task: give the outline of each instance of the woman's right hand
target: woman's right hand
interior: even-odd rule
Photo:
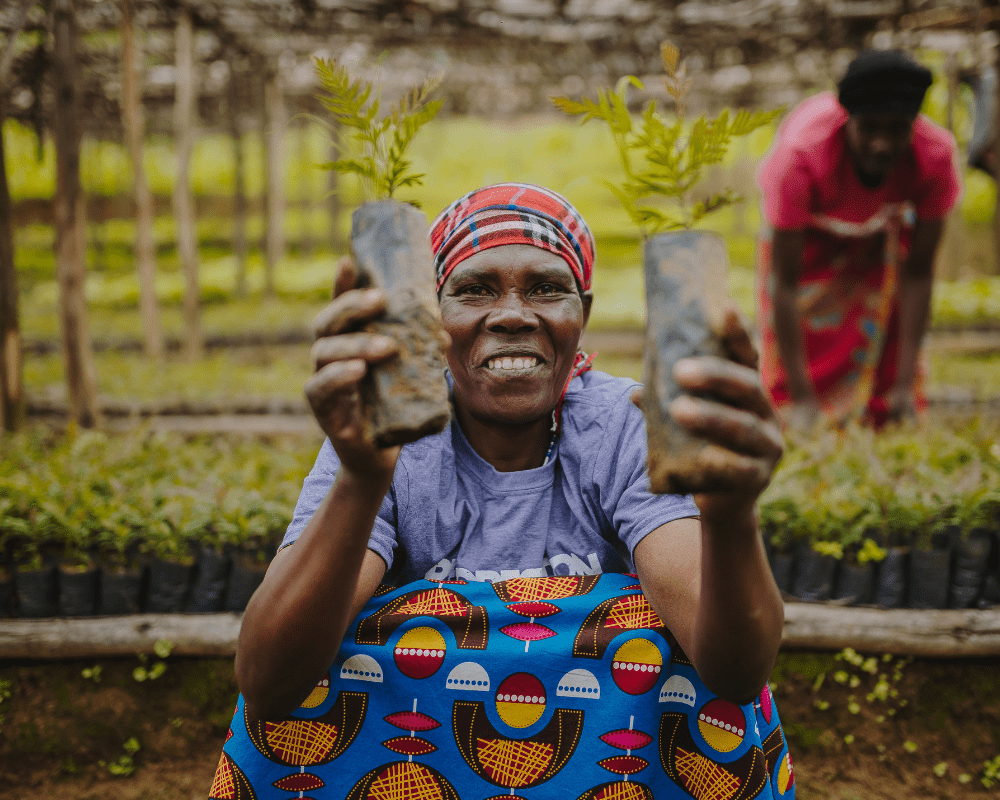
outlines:
[[[337,453],[343,468],[362,479],[391,480],[400,447],[381,448],[365,435],[360,398],[360,383],[371,365],[386,360],[397,353],[398,345],[391,337],[363,332],[363,325],[385,313],[386,307],[385,295],[380,289],[357,289],[357,274],[351,259],[346,256],[340,260],[334,290],[334,299],[318,314],[313,323],[314,341],[311,352],[314,372],[305,385],[305,393],[316,419]]]

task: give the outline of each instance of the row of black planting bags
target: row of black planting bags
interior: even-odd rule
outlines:
[[[844,605],[871,605],[884,608],[984,608],[1000,605],[1000,546],[995,532],[977,531],[966,537],[934,536],[931,548],[888,547],[882,561],[859,564],[853,560],[821,554],[804,541],[786,552],[768,548],[769,562],[779,588],[787,598],[809,602],[828,601]],[[31,617],[117,615],[139,613],[184,613],[241,612],[262,579],[266,564],[204,548],[192,564],[179,564],[157,559],[127,571],[100,567],[83,571],[65,571],[56,563],[39,570],[18,571],[0,582],[0,617]]]
[[[0,580],[0,616],[11,617],[93,616],[144,613],[181,613],[242,612],[261,580],[267,565],[244,557],[218,553],[205,547],[192,564],[181,564],[155,559],[149,563],[124,570],[100,566],[82,571],[63,569],[56,563],[37,570],[15,572],[5,580]]]
[[[783,552],[768,548],[768,557],[776,582],[786,598],[810,602],[829,601],[844,605],[858,605],[890,608],[942,609],[987,608],[1000,605],[1000,541],[996,532],[978,529],[967,535],[934,534],[928,548],[888,546],[883,560],[860,564],[850,558],[837,558],[819,553],[807,541]]]

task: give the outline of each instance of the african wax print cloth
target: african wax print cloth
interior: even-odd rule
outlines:
[[[496,583],[419,581],[376,595],[350,628],[335,663],[299,708],[285,720],[248,720],[240,697],[209,796],[217,800],[273,800],[295,798],[366,800],[504,800],[514,799],[643,800],[692,797],[701,800],[740,800],[795,797],[792,765],[775,705],[767,686],[753,703],[739,706],[717,697],[707,689],[645,598],[634,575],[612,574],[519,578]]]
[[[802,322],[800,329],[809,377],[824,412],[839,425],[858,418],[880,427],[888,420],[889,408],[886,395],[895,384],[900,344],[897,298],[900,227],[898,222],[887,219],[885,228],[886,242],[883,263],[876,268],[866,268],[860,259],[835,259],[824,267],[815,266],[800,282],[797,306]],[[780,356],[774,321],[771,239],[762,239],[758,244],[758,268],[763,280],[758,281],[758,307],[766,324],[761,327],[761,369],[762,379],[776,405],[780,407],[790,402],[785,369]],[[915,397],[917,411],[923,411],[928,406],[924,392],[926,366],[922,359],[918,364]]]
[[[477,189],[456,200],[440,213],[431,225],[430,236],[439,291],[452,270],[468,257],[493,247],[515,244],[527,244],[553,253],[563,258],[570,267],[581,291],[590,289],[595,253],[595,242],[590,228],[572,204],[560,194],[540,186],[520,183],[503,183]]]

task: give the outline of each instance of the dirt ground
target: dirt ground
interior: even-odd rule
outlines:
[[[206,800],[236,697],[230,659],[169,659],[160,678],[138,682],[132,677],[138,658],[99,662],[0,663],[0,800]],[[984,762],[1000,755],[1000,660],[924,661],[838,654],[782,653],[771,684],[792,750],[798,798],[825,800],[918,800],[1000,795],[1000,782],[990,789],[983,787]]]

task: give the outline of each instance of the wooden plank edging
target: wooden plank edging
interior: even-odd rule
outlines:
[[[111,617],[26,619],[0,620],[0,659],[57,659],[111,657],[153,652],[155,642],[163,638],[173,644],[171,655],[204,656],[231,656],[235,653],[242,615],[233,613],[214,614],[145,614]]]
[[[888,610],[875,608],[845,607],[804,603],[786,603],[782,647],[787,649],[839,650],[848,647],[864,652],[888,653],[928,657],[975,657],[1000,655],[1000,610],[927,610],[905,609]]]
[[[893,610],[847,607],[792,602],[786,604],[782,649],[839,650],[849,646],[861,652],[948,658],[1000,656],[1000,610]],[[234,656],[241,620],[240,614],[217,614],[152,614],[111,617],[0,620],[0,660],[93,658],[126,656],[153,652],[154,643],[161,638],[173,643],[172,656]]]

